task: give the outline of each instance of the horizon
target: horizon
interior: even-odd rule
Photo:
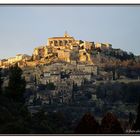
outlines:
[[[1,50],[0,55],[0,59],[4,59],[6,58],[13,57],[17,54],[25,54],[32,55],[33,49],[39,46],[47,44],[47,39],[50,37],[58,36],[63,36],[64,32],[67,31],[69,35],[74,37],[76,39],[81,40],[98,42],[103,43],[107,42],[112,44],[112,48],[119,48],[125,51],[134,53],[135,55],[139,55],[140,49],[138,45],[139,43],[140,30],[139,26],[140,20],[140,15],[138,14],[140,11],[140,6],[98,6],[94,5],[88,6],[67,5],[67,6],[56,5],[50,6],[46,5],[44,6],[0,6],[0,20],[1,18],[0,27],[0,48]]]

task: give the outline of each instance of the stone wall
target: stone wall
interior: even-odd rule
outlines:
[[[59,50],[57,51],[58,55],[58,59],[68,62],[70,62],[70,51],[68,50]]]

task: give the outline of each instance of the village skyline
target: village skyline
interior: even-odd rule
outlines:
[[[139,15],[140,8],[133,6],[111,6],[78,6],[33,6],[5,6],[0,8],[0,17],[1,21],[0,26],[0,47],[1,51],[0,54],[0,59],[2,59],[14,56],[19,53],[31,55],[34,48],[46,44],[49,37],[60,36],[66,31],[72,36],[78,39],[97,42],[108,42],[112,44],[113,48],[119,48],[125,50],[125,51],[134,53],[135,55],[139,55],[140,49],[138,45],[140,32],[139,25],[140,20]]]

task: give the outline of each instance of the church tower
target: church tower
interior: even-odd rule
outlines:
[[[70,35],[68,35],[67,31],[65,31],[64,36],[65,37],[70,37]]]

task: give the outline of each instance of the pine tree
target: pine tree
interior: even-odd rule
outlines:
[[[102,120],[101,125],[101,132],[104,134],[123,134],[123,130],[119,121],[116,116],[112,113],[107,113]]]
[[[98,123],[95,119],[94,116],[91,115],[91,113],[86,113],[81,120],[75,130],[75,133],[78,134],[99,134],[100,132],[100,127]]]
[[[137,109],[137,116],[136,121],[133,127],[134,130],[140,130],[140,101]]]
[[[1,68],[0,71],[0,96],[2,93],[2,87],[3,81],[1,77]]]
[[[10,67],[9,70],[9,81],[7,89],[8,98],[9,97],[15,101],[19,102],[23,101],[21,102],[24,102],[24,94],[26,85],[26,81],[25,80],[22,76],[22,69],[18,67],[17,63],[16,65]]]

